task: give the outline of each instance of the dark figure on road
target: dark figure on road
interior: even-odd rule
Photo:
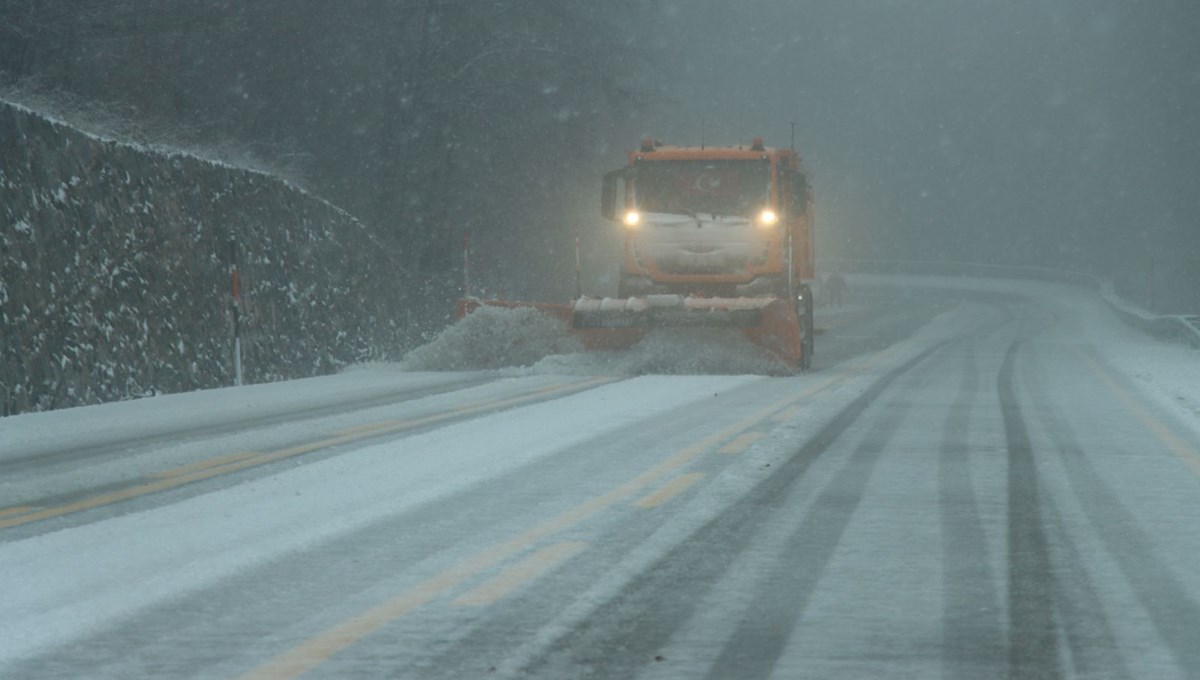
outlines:
[[[846,286],[845,279],[838,273],[834,272],[828,278],[826,282],[829,294],[829,301],[831,306],[841,307],[843,296]]]

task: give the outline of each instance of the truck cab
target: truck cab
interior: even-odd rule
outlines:
[[[638,149],[629,153],[627,166],[605,176],[602,211],[605,217],[620,222],[625,233],[618,297],[671,294],[717,297],[794,297],[800,283],[813,280],[812,193],[796,150],[766,148],[759,137],[748,147],[668,147],[646,139]]]

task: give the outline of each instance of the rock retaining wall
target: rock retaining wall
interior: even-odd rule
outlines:
[[[226,385],[232,382],[232,325],[229,266],[230,241],[235,242],[240,260],[244,370],[247,383],[330,373],[349,362],[395,357],[415,336],[413,311],[404,302],[406,284],[386,251],[354,217],[276,178],[187,156],[162,153],[89,136],[20,107],[0,102],[0,415]]]

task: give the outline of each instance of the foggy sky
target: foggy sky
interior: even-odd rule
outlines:
[[[78,95],[83,102],[114,102],[168,131],[165,137],[258,154],[306,179],[314,191],[367,221],[413,271],[451,291],[459,234],[472,233],[479,286],[540,299],[573,291],[573,237],[582,233],[584,266],[598,280],[596,294],[612,294],[622,232],[597,215],[598,179],[646,134],[673,143],[734,144],[761,134],[771,145],[787,146],[791,121],[816,190],[818,259],[946,260],[1069,268],[1114,281],[1122,293],[1159,311],[1200,312],[1200,191],[1200,134],[1200,3],[1190,0],[557,0],[545,3],[392,0],[169,3],[151,0],[121,0],[87,7],[68,1],[0,2],[0,86],[7,77]]]
[[[813,176],[817,194],[819,255],[827,257],[955,260],[1068,267],[1123,276],[1147,270],[1157,258],[1157,277],[1172,277],[1171,286],[1200,286],[1188,262],[1200,254],[1197,183],[1200,174],[1196,121],[1200,114],[1200,6],[1189,2],[1094,0],[749,0],[737,3],[667,1],[658,40],[673,61],[660,83],[675,99],[642,122],[647,134],[678,143],[735,143],[762,134],[772,145],[787,145],[790,121],[797,121],[797,144]]]

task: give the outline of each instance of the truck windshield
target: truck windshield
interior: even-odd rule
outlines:
[[[644,161],[638,164],[635,182],[637,207],[641,211],[683,214],[709,213],[715,215],[749,217],[767,203],[769,187],[769,163],[765,160],[739,161]]]

